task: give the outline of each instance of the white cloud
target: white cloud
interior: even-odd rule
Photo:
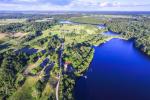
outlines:
[[[13,0],[16,2],[36,2],[38,0]]]
[[[115,2],[103,2],[99,3],[99,6],[102,7],[130,7],[143,6],[150,6],[150,4],[146,4],[132,3],[128,4],[130,3],[123,3],[117,2],[113,1]]]
[[[69,9],[80,10],[89,10],[93,9],[98,8],[99,0],[76,0],[72,1],[69,5],[64,6]]]
[[[119,2],[111,2],[113,3],[107,2],[102,2],[98,5],[101,7],[117,7],[121,6],[121,3]]]
[[[46,10],[50,10],[48,11],[55,10],[53,11],[58,10],[62,10],[62,7],[58,6],[54,6],[50,4],[34,4],[30,5],[18,4],[12,4],[0,3],[0,10],[10,10],[14,11],[12,10],[16,11],[21,10],[19,11],[33,10],[37,10],[41,11]]]

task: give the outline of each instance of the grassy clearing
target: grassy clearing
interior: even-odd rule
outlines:
[[[22,37],[26,35],[26,33],[18,32],[19,33],[15,33],[14,36],[15,37]]]
[[[96,33],[94,32],[99,30],[95,27],[91,25],[71,25],[65,24],[63,25],[57,25],[52,28],[52,30],[55,34],[55,32],[58,33],[72,33],[73,32],[77,34],[88,33],[86,34],[91,34]]]
[[[91,24],[102,24],[106,23],[106,20],[104,18],[103,20],[98,17],[71,17],[73,18],[68,19],[74,22],[84,23]]]
[[[47,83],[45,88],[42,94],[42,96],[40,100],[48,100],[48,98],[50,95],[50,94],[54,92],[54,89],[49,85],[51,84]]]
[[[45,56],[42,56],[36,63],[30,64],[28,65],[25,71],[25,73],[31,72],[34,68],[38,67],[43,61],[45,58]]]
[[[27,78],[23,86],[17,90],[16,94],[15,92],[13,96],[8,99],[10,100],[33,100],[36,98],[33,98],[32,93],[32,88],[35,86],[36,82],[40,79],[37,77],[27,77]]]
[[[12,23],[22,23],[26,21],[26,19],[0,19],[0,25],[6,25]]]
[[[9,33],[0,33],[0,41],[1,41],[9,43],[9,41],[11,45],[12,44],[14,43],[14,41],[18,42],[20,38],[30,33],[25,33],[19,32],[17,33],[13,33],[15,34]],[[13,42],[12,42],[12,41],[13,41]]]
[[[33,63],[35,64],[29,64],[24,72],[25,74],[29,72],[31,72],[31,70],[35,68],[36,66],[37,68],[37,63]]]
[[[7,38],[8,35],[4,33],[0,33],[0,43],[4,42]]]
[[[80,43],[85,41],[89,39],[91,35],[92,38],[93,36],[101,33],[105,30],[101,30],[96,27],[97,26],[87,25],[71,25],[65,24],[63,25],[57,25],[53,27],[50,31],[51,31],[51,33],[57,34],[61,37],[65,36],[65,44],[68,45],[66,44],[76,43]]]
[[[43,22],[52,21],[54,19],[52,18],[42,18],[44,19],[35,20],[35,22]]]

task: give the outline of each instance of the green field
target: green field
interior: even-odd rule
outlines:
[[[85,17],[75,17],[68,19],[74,22],[82,23],[91,24],[103,24],[109,21],[105,18],[101,19],[100,17],[95,17],[89,16],[91,17],[87,16]]]
[[[26,19],[0,19],[0,25],[6,25],[12,23],[21,23],[26,22]]]

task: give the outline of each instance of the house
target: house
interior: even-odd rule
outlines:
[[[71,62],[65,62],[64,67],[64,72],[70,74],[68,73],[72,73],[74,70],[74,69]]]

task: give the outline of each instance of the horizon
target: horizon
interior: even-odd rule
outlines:
[[[65,10],[59,11],[40,11],[36,10],[32,11],[28,10],[30,11],[1,11],[0,9],[0,14],[7,14],[11,15],[12,14],[36,14],[47,15],[51,14],[50,15],[60,14],[58,15],[69,14],[87,14],[85,15],[91,14],[95,14],[100,15],[98,14],[113,15],[150,15],[150,11],[63,11]]]
[[[141,10],[137,11],[104,11],[106,10],[102,11],[95,11],[97,10],[93,11],[95,10],[92,11],[88,10],[90,11],[86,10],[78,10],[80,11],[76,10],[0,10],[0,12],[150,12],[150,11],[139,11]]]

